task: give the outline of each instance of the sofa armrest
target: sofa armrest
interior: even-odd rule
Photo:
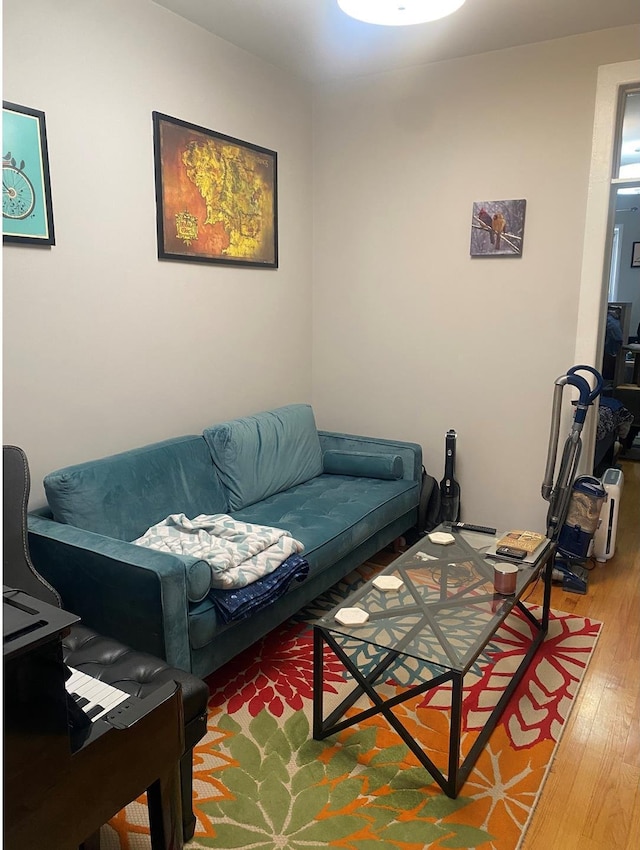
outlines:
[[[397,441],[336,432],[318,431],[321,447],[323,452],[331,451],[358,452],[371,454],[398,455],[403,459],[403,479],[420,482],[422,472],[422,449],[419,444],[403,441]]]
[[[187,616],[187,576],[196,559],[160,552],[90,532],[35,514],[29,514],[28,523],[30,553],[35,569],[60,592],[65,609],[80,616],[84,624],[102,634],[120,641],[135,649],[148,652],[167,661],[171,665],[189,671],[191,666]]]

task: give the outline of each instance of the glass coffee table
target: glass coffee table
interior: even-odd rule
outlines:
[[[314,623],[313,738],[323,739],[376,714],[382,714],[447,795],[455,799],[548,630],[554,546],[547,542],[533,564],[519,566],[514,595],[496,594],[493,582],[493,563],[484,554],[501,537],[463,530],[454,532],[455,542],[445,546],[433,543],[426,536]],[[494,635],[516,606],[532,625],[534,637],[518,667],[466,756],[461,760],[460,748],[462,732],[464,678]],[[392,712],[394,706],[446,683],[451,683],[448,765],[446,776]],[[324,717],[324,645],[328,645],[355,682],[352,691]],[[393,676],[393,665],[409,656],[422,662],[420,682],[412,683],[395,696],[383,698],[373,686]],[[540,620],[522,603],[522,596],[540,576],[544,578],[544,597]],[[371,706],[345,718],[345,714],[366,694]],[[355,608],[361,618],[368,614],[366,622],[350,624]],[[381,589],[382,585],[399,585],[398,589]]]

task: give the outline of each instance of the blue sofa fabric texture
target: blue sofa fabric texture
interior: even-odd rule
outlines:
[[[81,616],[86,625],[140,650],[157,654],[173,665],[205,677],[279,624],[416,523],[422,465],[421,448],[418,444],[317,430],[310,405],[291,405],[207,428],[201,436],[187,435],[52,472],[44,479],[49,506],[29,514],[30,547],[36,568],[60,591],[65,607]],[[245,618],[234,622],[216,601],[209,566],[202,560],[144,548],[129,542],[174,512],[193,517],[203,513],[226,513],[241,521],[282,528],[303,543],[306,579],[300,571],[289,581],[282,580],[277,597],[253,606]]]
[[[236,520],[286,528],[306,546],[303,555],[309,564],[309,577],[322,572],[326,564],[339,562],[344,556],[368,539],[380,526],[381,521],[385,525],[405,515],[415,501],[416,487],[406,482],[375,481],[370,479],[351,479],[341,476],[324,475],[282,493],[276,494],[251,507],[232,513]],[[195,648],[202,648],[212,641],[219,625],[218,619],[209,613],[215,607],[208,596],[198,605],[192,607],[192,616],[189,621],[191,645]]]
[[[399,455],[390,453],[378,454],[364,452],[329,450],[323,453],[323,471],[327,473],[384,479],[399,479],[403,477],[403,464],[402,459]]]
[[[308,404],[287,406],[207,428],[204,434],[220,478],[229,495],[229,507],[231,511],[237,510],[317,476],[322,472],[322,453],[312,409]]]
[[[184,513],[191,518],[199,513],[214,514],[227,512],[227,500],[221,484],[215,473],[210,453],[202,436],[186,436],[156,443],[98,460],[86,462],[51,473],[44,478],[45,494],[55,520],[117,539],[131,541],[140,536],[150,527],[173,513]],[[135,509],[132,509],[132,496],[135,496]]]

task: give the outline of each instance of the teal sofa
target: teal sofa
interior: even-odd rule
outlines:
[[[345,576],[351,570],[417,524],[423,456],[418,444],[317,430],[312,407],[298,403],[210,426],[200,435],[186,435],[52,472],[44,480],[48,506],[29,513],[28,524],[31,555],[37,569],[61,594],[65,608],[79,615],[87,626],[204,678]],[[303,544],[310,571],[303,582],[291,582],[285,594],[246,619],[223,624],[211,599],[211,568],[204,560],[147,549],[131,542],[153,525],[178,512],[192,518],[200,514],[226,513],[238,520],[285,529]]]

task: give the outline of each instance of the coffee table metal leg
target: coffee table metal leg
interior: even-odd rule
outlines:
[[[458,773],[457,786],[454,796],[456,796],[469,775],[492,733],[495,729],[501,716],[517,687],[522,679],[545,636],[543,631],[539,630],[532,642],[527,652],[516,670],[503,694],[490,715],[485,725],[469,752],[460,766]]]
[[[464,675],[455,673],[452,680],[451,709],[449,744],[449,759],[447,787],[441,786],[447,795],[456,798],[458,787],[458,773],[460,765],[460,749],[462,726],[463,685]]]
[[[372,685],[400,654],[393,650],[365,677],[328,632],[319,626],[314,626],[313,683],[313,738],[319,741],[376,714],[382,714],[421,763],[448,796],[455,799],[466,780],[538,649],[547,634],[550,608],[552,557],[550,556],[544,568],[545,589],[542,616],[539,620],[518,602],[537,633],[508,685],[466,757],[460,762],[462,726],[464,673],[451,671],[385,700],[378,695]],[[448,777],[440,771],[392,712],[390,708],[449,681],[452,681],[449,749],[448,760]],[[323,690],[324,646],[326,642],[357,683],[355,687],[325,721],[323,717]],[[367,695],[374,705],[347,719],[338,722],[363,693]]]
[[[545,636],[548,630],[552,583],[552,577],[553,567],[555,560],[556,546],[552,545],[550,554],[548,555],[547,560],[542,569],[544,577],[543,615],[542,616],[542,626]]]
[[[376,714],[382,714],[429,773],[449,796],[455,796],[455,777],[447,779],[391,711],[393,707],[449,681],[453,681],[453,691],[457,696],[458,707],[455,721],[457,730],[451,737],[451,747],[450,764],[454,764],[457,772],[462,716],[462,676],[449,671],[429,681],[388,699],[382,699],[373,688],[373,684],[395,659],[398,653],[392,652],[365,678],[331,636],[317,625],[314,629],[313,708],[313,738],[319,741]],[[358,684],[349,695],[327,718],[323,719],[323,684],[322,679],[325,641]],[[357,715],[336,723],[364,692],[371,700],[374,706],[361,710]]]
[[[313,632],[313,725],[312,734],[314,739],[318,740],[322,738],[323,716],[323,669],[324,643],[320,629],[314,627]]]

